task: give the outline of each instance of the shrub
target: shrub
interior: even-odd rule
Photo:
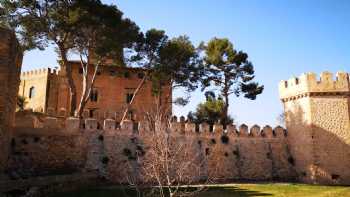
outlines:
[[[240,154],[238,150],[234,150],[233,153],[236,157],[237,158],[241,157],[240,156]]]
[[[145,154],[145,152],[142,146],[138,145],[137,144],[136,148],[139,156],[144,156]]]
[[[288,162],[292,165],[294,166],[295,165],[295,161],[293,157],[291,156],[288,157]]]
[[[127,148],[124,148],[123,151],[124,156],[129,157],[131,154],[131,150]]]
[[[104,156],[101,160],[102,163],[106,165],[109,163],[109,158],[106,156]]]
[[[332,174],[331,177],[333,180],[336,180],[340,178],[340,175],[334,174]]]
[[[224,144],[228,144],[229,142],[229,137],[225,135],[221,136],[221,142]]]
[[[34,137],[34,140],[32,140],[36,143],[40,141],[40,138],[38,137]]]

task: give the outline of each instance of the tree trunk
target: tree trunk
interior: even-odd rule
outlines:
[[[62,43],[59,43],[58,45],[60,53],[60,55],[62,59],[64,68],[65,68],[65,72],[68,82],[70,93],[70,109],[69,114],[70,116],[74,116],[75,115],[76,105],[76,87],[74,83],[74,81],[72,77],[72,68],[67,58],[67,51]]]
[[[228,120],[228,116],[229,100],[229,96],[228,92],[224,92],[223,97],[224,95],[224,102],[225,102],[223,111],[222,120],[228,121],[226,120]],[[226,125],[226,122],[222,122],[220,123]]]
[[[91,65],[88,57],[88,63],[84,63],[82,56],[80,56],[80,63],[83,70],[83,87],[81,96],[78,109],[77,108],[77,112],[75,115],[80,118],[82,117],[86,103],[88,102],[91,94],[91,91],[94,86],[98,70],[99,66],[101,61],[99,60],[96,64],[94,72],[91,79],[90,83],[88,83],[89,79],[89,66]]]
[[[130,102],[129,104],[128,102],[126,109],[124,111],[121,121],[122,123],[125,119],[128,111],[129,111],[129,107],[133,104],[134,101],[136,96],[140,90],[143,86],[146,80],[147,75],[145,75],[142,80],[139,84],[135,91],[134,90],[133,96]]]
[[[93,75],[89,84],[88,85],[89,76],[88,72],[89,62],[87,64],[85,70],[84,68],[84,64],[82,61],[83,73],[83,91],[80,99],[79,106],[77,110],[76,116],[80,118],[82,117],[83,111],[88,101],[91,94],[91,90],[93,89],[99,66],[99,61],[95,67],[95,69]]]
[[[88,78],[87,73],[83,72],[83,84],[82,93],[78,107],[77,112],[75,115],[77,117],[82,118],[83,109],[85,108],[85,104],[87,103],[83,101],[86,99],[87,87],[87,82]]]

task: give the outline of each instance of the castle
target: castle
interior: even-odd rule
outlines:
[[[175,117],[170,125],[172,135],[177,143],[185,143],[186,150],[193,153],[189,155],[201,155],[197,161],[201,163],[200,175],[215,177],[217,181],[239,180],[266,181],[276,180],[297,181],[306,183],[350,185],[350,172],[348,168],[350,164],[350,90],[349,73],[338,72],[335,80],[331,73],[323,72],[319,80],[315,74],[307,73],[279,84],[280,97],[284,105],[285,113],[286,129],[279,127],[272,128],[268,126],[261,127],[256,125],[250,128],[243,124],[239,126],[229,125],[224,130],[223,125],[216,124],[211,127],[205,123],[199,125],[186,121],[182,116],[179,120]],[[41,176],[58,173],[69,173],[85,170],[95,170],[110,181],[117,183],[125,182],[125,176],[131,173],[141,174],[140,168],[145,160],[152,160],[147,153],[147,149],[151,144],[148,122],[143,120],[137,121],[125,120],[119,127],[115,119],[105,118],[102,127],[98,124],[99,119],[87,117],[83,120],[69,117],[64,119],[64,124],[59,124],[59,117],[47,115],[41,128],[17,127],[11,123],[14,111],[14,103],[3,99],[15,100],[17,92],[10,90],[5,86],[1,86],[0,103],[10,103],[12,107],[5,113],[4,108],[0,108],[1,122],[0,145],[7,148],[0,149],[0,155],[2,163],[0,171],[6,169],[10,172],[16,172],[18,176]],[[20,69],[20,53],[13,52],[9,55],[4,55],[0,62],[0,70],[10,75],[0,75],[1,79],[8,80],[2,76],[12,76],[12,86],[18,85],[19,72],[14,72]],[[135,154],[141,150],[146,151],[140,160],[135,160]],[[0,49],[8,50],[7,46],[12,46],[13,41],[0,45]],[[1,37],[13,38],[13,34],[5,34]],[[202,159],[207,162],[201,164]]]
[[[121,121],[124,110],[128,109],[128,118],[138,121],[142,119],[145,112],[150,111],[155,104],[155,98],[152,92],[152,85],[150,81],[146,80],[144,84],[135,97],[134,102],[129,106],[131,100],[135,91],[145,75],[145,70],[140,68],[130,68],[122,67],[115,65],[107,64],[99,67],[94,85],[90,98],[84,110],[83,115],[84,118],[90,117],[101,120],[109,118]],[[70,107],[70,92],[64,68],[57,71],[49,68],[45,68],[21,73],[19,90],[18,95],[25,97],[26,101],[25,109],[30,109],[35,112],[39,112],[47,114],[51,116],[60,117],[64,118],[69,117]],[[82,93],[82,69],[79,61],[68,61],[72,68],[72,77],[77,90],[77,106]],[[163,91],[162,99],[165,100],[166,95],[171,95],[171,88],[166,87]],[[93,75],[94,69],[89,69],[89,78]],[[170,110],[171,112],[171,102],[165,102]]]

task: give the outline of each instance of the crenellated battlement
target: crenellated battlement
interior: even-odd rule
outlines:
[[[59,72],[55,69],[47,68],[39,68],[41,69],[36,69],[28,71],[22,72],[20,77],[23,79],[23,78],[27,78],[38,77],[50,75],[57,75],[58,73]]]
[[[281,81],[279,84],[279,88],[280,98],[283,100],[297,98],[310,95],[321,95],[324,93],[327,95],[340,94],[344,94],[348,95],[350,91],[349,78],[349,74],[345,72],[337,72],[334,79],[333,73],[327,72],[321,72],[319,80],[315,73],[305,73],[298,77],[293,77],[286,81]]]
[[[175,120],[170,123],[170,131],[178,134],[191,136],[193,135],[204,136],[220,136],[225,135],[235,137],[255,137],[278,138],[282,138],[287,136],[287,132],[285,128],[278,126],[273,129],[271,126],[267,125],[263,127],[256,125],[249,128],[245,123],[238,126],[231,124],[227,125],[225,130],[223,125],[219,124],[210,125],[206,123],[197,124],[187,121],[182,120],[178,121]],[[72,117],[65,120],[64,126],[54,117],[48,117],[44,119],[43,128],[60,128],[64,132],[72,133],[83,132],[93,132],[97,130],[104,130],[106,134],[110,135],[121,134],[134,134],[147,135],[149,128],[149,123],[144,121],[139,122],[135,122],[128,120],[125,121],[120,124],[112,119],[105,119],[102,124],[97,119],[89,118],[82,120]]]

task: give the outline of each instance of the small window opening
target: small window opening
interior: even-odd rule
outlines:
[[[132,99],[134,94],[132,93],[127,93],[126,96],[126,101],[129,105]]]
[[[118,73],[114,70],[110,70],[109,72],[110,76],[116,76],[117,74]]]
[[[96,89],[92,89],[91,93],[90,94],[90,101],[93,102],[97,102],[98,100],[98,90]]]
[[[138,72],[138,78],[143,79],[144,75],[145,77],[144,73],[140,72],[139,74]]]
[[[124,71],[124,76],[125,78],[129,78],[130,76],[130,74],[127,70],[125,73]]]
[[[29,91],[29,98],[31,98],[29,99],[34,98],[35,94],[35,87],[31,87]]]

